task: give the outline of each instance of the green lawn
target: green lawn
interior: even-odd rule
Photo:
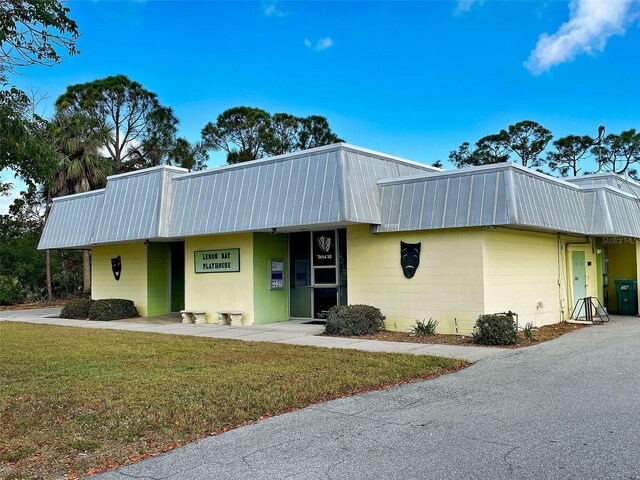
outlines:
[[[40,476],[46,478],[128,463],[144,455],[164,450],[243,423],[336,397],[419,378],[425,378],[463,367],[465,362],[434,357],[373,353],[356,351],[142,333],[0,322],[0,462],[0,477],[10,472],[12,478]]]

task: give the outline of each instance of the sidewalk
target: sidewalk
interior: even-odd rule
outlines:
[[[472,363],[507,350],[502,348],[409,343],[322,336],[318,336],[325,328],[321,325],[307,325],[300,321],[292,321],[263,325],[234,327],[211,324],[200,325],[179,323],[178,319],[173,323],[151,323],[146,319],[138,319],[130,321],[116,321],[104,322],[55,318],[61,313],[59,307],[33,310],[0,311],[0,321],[9,321],[100,329],[135,331],[248,341],[268,342],[332,348],[344,348],[376,352],[403,353],[418,355],[432,355],[462,359]]]

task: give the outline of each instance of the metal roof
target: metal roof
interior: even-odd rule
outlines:
[[[109,177],[105,190],[55,199],[39,245],[39,249],[62,248],[86,248],[97,244],[173,238],[277,228],[292,229],[317,225],[359,223],[371,224],[373,232],[384,232],[501,225],[580,234],[640,237],[640,185],[611,174],[602,174],[562,180],[513,164],[501,164],[447,171],[345,144],[335,144],[276,157],[217,168],[209,171],[188,173],[184,169],[162,166]]]
[[[132,241],[132,240],[160,238],[166,235],[165,230],[167,205],[163,200],[171,196],[172,179],[176,176],[185,174],[187,170],[174,167],[161,166],[109,177],[105,191],[103,207],[92,243],[97,244]]]
[[[596,186],[603,186],[607,185],[624,192],[640,197],[640,184],[625,176],[609,172],[605,172],[603,173],[591,174],[574,177],[565,178],[566,181],[583,187]]]
[[[592,179],[589,186],[580,187],[577,182],[568,182],[510,163],[505,163],[378,182],[381,192],[381,209],[382,223],[373,227],[374,232],[403,231],[482,226],[509,226],[590,235],[602,235],[640,237],[640,199],[630,193],[611,187],[607,180],[600,183]]]
[[[169,223],[169,236],[176,237],[322,224],[351,222],[366,223],[379,223],[377,180],[413,173],[435,172],[434,168],[343,144],[339,144],[286,155],[176,177],[174,206]]]
[[[52,208],[50,212],[38,246],[39,249],[67,248],[85,246],[92,244],[96,224],[101,215],[104,197],[104,189],[63,197],[54,199]]]

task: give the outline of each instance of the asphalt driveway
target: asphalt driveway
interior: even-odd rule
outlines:
[[[98,479],[280,479],[442,479],[475,478],[487,480],[507,478],[566,479],[640,479],[640,318],[614,318],[610,324],[586,328],[552,342],[489,357],[460,372],[436,379],[321,404],[212,437],[121,469],[94,477]]]

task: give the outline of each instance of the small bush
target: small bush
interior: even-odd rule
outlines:
[[[416,320],[416,325],[412,326],[412,331],[413,335],[420,337],[426,336],[430,336],[435,335],[437,326],[439,322],[431,317],[428,321],[422,320]]]
[[[61,318],[72,319],[85,319],[89,318],[89,312],[93,302],[94,301],[90,299],[81,298],[77,299],[73,299],[66,303],[61,312]]]
[[[534,334],[533,332],[534,326],[533,322],[527,322],[524,327],[523,330],[524,336],[529,340],[534,340]]]
[[[505,313],[480,315],[475,325],[473,333],[473,339],[475,343],[487,345],[509,345],[518,343],[518,335],[517,326],[514,321],[513,312]]]
[[[19,300],[20,294],[20,287],[19,282],[16,278],[5,276],[0,276],[0,305],[14,305]]]
[[[332,307],[329,311],[325,328],[325,332],[329,335],[352,336],[372,334],[384,330],[384,316],[378,308],[367,305],[349,305],[347,306],[338,306]]]
[[[100,300],[94,300],[89,312],[89,320],[108,321],[137,317],[138,313],[133,301],[124,299],[102,299]]]

